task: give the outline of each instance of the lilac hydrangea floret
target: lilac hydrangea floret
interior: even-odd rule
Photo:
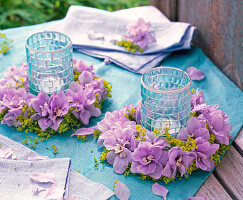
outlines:
[[[192,116],[188,121],[186,127],[182,127],[178,133],[177,138],[178,139],[183,141],[187,141],[189,135],[193,138],[203,137],[204,138],[208,141],[210,136],[208,129],[206,127],[206,123],[201,122],[200,120]]]
[[[213,160],[211,160],[211,156],[215,154],[215,153],[219,148],[219,144],[212,144],[204,139],[205,138],[199,137],[195,139],[196,143],[196,147],[194,151],[195,152],[197,156],[196,161],[196,167],[197,167],[205,171],[210,171],[213,169],[215,165]]]
[[[63,116],[67,114],[69,109],[69,98],[65,95],[63,91],[59,91],[57,94],[53,93],[49,99],[49,97],[45,92],[41,91],[35,99],[30,104],[36,112],[32,117],[33,120],[38,120],[39,125],[42,130],[46,130],[49,127],[57,131],[63,119]]]
[[[176,147],[171,148],[168,154],[168,162],[167,162],[165,167],[162,172],[162,175],[167,177],[171,177],[175,178],[177,171],[179,171],[181,176],[181,177],[186,173],[186,169],[189,168],[190,163],[192,163],[196,158],[196,153],[194,152],[182,151],[180,147],[178,146]]]
[[[66,93],[69,97],[71,102],[70,107],[74,108],[73,115],[74,113],[74,116],[82,121],[83,124],[88,125],[90,117],[94,116],[97,117],[101,115],[101,113],[100,109],[94,106],[94,104],[96,100],[95,92],[92,89],[86,88],[78,83],[74,82],[71,82],[69,88],[66,92]]]
[[[124,36],[126,39],[136,44],[141,48],[144,48],[150,44],[157,41],[156,40],[155,37],[151,34],[152,28],[151,24],[149,22],[145,22],[142,18],[138,18],[137,22],[129,24],[127,27],[128,34]]]
[[[124,172],[128,165],[132,160],[131,154],[137,146],[138,142],[133,133],[134,129],[130,128],[124,129],[119,126],[118,126],[113,130],[108,131],[110,132],[106,132],[106,134],[102,135],[102,139],[104,139],[103,143],[105,147],[109,152],[106,157],[109,164],[113,165],[114,169],[114,171],[120,174]]]
[[[139,173],[143,174],[148,175],[155,179],[159,179],[161,177],[163,168],[165,165],[168,159],[168,152],[164,150],[163,150],[158,146],[153,145],[149,142],[143,142],[139,143],[138,148],[136,148],[132,154],[132,160],[131,169],[130,169],[132,173]]]

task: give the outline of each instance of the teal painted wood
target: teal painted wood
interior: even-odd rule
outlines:
[[[177,11],[178,21],[188,22],[198,27],[198,37],[196,40],[196,44],[204,50],[208,57],[212,59],[217,66],[232,80],[243,90],[243,68],[242,49],[243,51],[242,42],[243,35],[242,18],[242,11],[243,0],[203,0],[199,1],[191,0],[181,0],[177,2]]]
[[[203,49],[206,54],[235,84],[243,90],[243,60],[242,56],[243,48],[243,13],[243,0],[171,0],[150,0],[150,4],[157,7],[170,19],[179,21],[188,22],[196,26],[198,29],[197,37],[195,37],[194,44]]]

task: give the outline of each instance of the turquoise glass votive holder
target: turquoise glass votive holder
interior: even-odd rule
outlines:
[[[181,127],[185,126],[189,118],[191,109],[191,98],[190,87],[192,82],[190,76],[184,71],[177,68],[169,67],[157,67],[146,72],[142,75],[141,80],[141,94],[142,98],[141,115],[141,124],[147,129],[151,131],[158,129],[162,130],[168,127],[169,133],[174,135],[177,134]]]
[[[44,91],[49,95],[53,93],[61,90],[65,91],[68,87],[70,82],[74,80],[73,69],[73,51],[71,39],[67,36],[61,33],[57,32],[40,32],[32,35],[27,39],[26,44],[26,53],[28,68],[28,75],[30,90],[31,93],[37,95],[40,91]]]

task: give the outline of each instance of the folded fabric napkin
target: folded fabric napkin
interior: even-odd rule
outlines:
[[[71,6],[68,11],[66,17],[62,20],[45,28],[46,31],[56,31],[61,32],[67,35],[71,38],[74,47],[79,51],[92,56],[102,58],[107,58],[116,64],[133,72],[142,73],[146,70],[157,66],[159,62],[169,55],[173,51],[190,48],[193,35],[195,29],[196,28],[187,23],[177,22],[170,22],[159,10],[152,6],[148,6],[133,8],[112,12],[87,7],[77,6]],[[116,45],[111,41],[117,40],[121,40],[123,35],[127,33],[127,25],[139,19],[137,18],[143,18],[146,22],[150,22],[153,28],[154,34],[156,39],[156,43],[150,45],[143,53],[137,52],[131,53],[124,50],[125,49]],[[98,35],[103,39],[91,39],[89,34],[94,34]]]
[[[93,182],[82,175],[70,169],[71,161],[69,158],[48,159],[40,160],[44,158],[28,148],[1,135],[0,136],[0,200],[20,200],[24,199],[29,200],[57,199],[60,194],[63,199],[73,198],[85,200],[103,200],[107,199],[113,195],[113,192],[100,183]],[[3,155],[7,156],[4,160]]]

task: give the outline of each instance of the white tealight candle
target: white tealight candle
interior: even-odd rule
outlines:
[[[63,80],[60,77],[51,75],[46,75],[44,76],[43,76],[40,82],[39,88],[40,92],[41,90],[47,93],[48,94],[52,94],[50,93],[55,92],[61,90],[61,88],[64,84]]]
[[[177,120],[172,119],[168,118],[163,118],[161,119],[162,118],[154,120],[154,126],[152,127],[160,129],[159,128],[163,129],[162,130],[166,128],[170,129],[169,130],[168,132],[173,135],[174,134],[178,133],[178,132],[180,129],[181,125],[179,121]]]

